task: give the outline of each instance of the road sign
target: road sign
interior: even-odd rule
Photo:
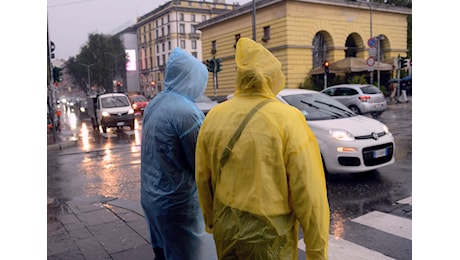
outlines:
[[[367,61],[367,65],[371,67],[375,64],[375,58],[371,56],[369,57],[368,57]]]
[[[375,38],[369,38],[368,41],[368,46],[371,47],[375,47],[376,46],[376,42]]]
[[[377,48],[373,47],[370,47],[368,50],[368,52],[369,56],[374,57],[378,56],[377,55]]]

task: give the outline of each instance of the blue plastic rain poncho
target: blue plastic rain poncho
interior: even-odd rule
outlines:
[[[171,54],[166,67],[164,86],[164,90],[151,100],[145,110],[143,123],[141,149],[141,203],[149,226],[152,248],[163,248],[166,259],[175,259],[179,260],[190,259],[217,259],[213,240],[211,235],[205,232],[203,219],[198,200],[194,171],[195,167],[195,155],[196,139],[204,117],[203,112],[195,105],[194,100],[204,93],[208,78],[208,72],[204,64],[180,48],[175,48]]]
[[[307,260],[328,259],[329,213],[325,178],[318,144],[302,113],[295,108],[277,101],[275,95],[283,88],[285,81],[280,62],[267,50],[261,45],[247,38],[240,38],[237,44],[235,58],[237,67],[236,82],[236,90],[233,98],[214,107],[207,115],[202,125],[197,142],[196,167],[196,182],[207,231],[213,233],[219,259],[297,259],[298,227],[299,222],[304,234]],[[269,99],[272,100],[255,113],[246,126],[232,148],[228,146],[230,140],[250,110],[262,101]],[[226,162],[221,161],[224,150],[231,150]]]

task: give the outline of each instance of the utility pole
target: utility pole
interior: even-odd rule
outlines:
[[[123,52],[118,54],[116,54],[105,52],[105,54],[109,55],[113,57],[114,57],[115,61],[115,74],[114,79],[118,81],[120,80],[119,77],[118,59],[118,57],[124,54],[127,55]]]
[[[252,20],[253,29],[252,27],[253,33],[253,39],[256,43],[257,42],[256,33],[256,6],[255,1],[257,0],[252,0],[252,5],[253,9],[252,11],[253,15]]]

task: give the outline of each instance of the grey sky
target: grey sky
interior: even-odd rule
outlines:
[[[94,33],[112,34],[118,32],[122,29],[134,24],[137,17],[141,16],[151,11],[168,2],[167,0],[47,0],[47,14],[49,35],[50,39],[55,45],[55,59],[67,59],[71,56],[75,56],[79,53],[81,46],[87,42],[89,34]],[[242,4],[247,3],[252,0],[225,0],[229,4],[235,2]],[[213,0],[207,0],[209,3]]]

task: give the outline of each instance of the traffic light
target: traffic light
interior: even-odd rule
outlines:
[[[324,61],[323,65],[325,72],[325,73],[329,73],[329,65],[330,65],[328,61],[326,61],[328,60]]]
[[[212,60],[206,60],[206,62],[207,68],[209,72],[215,72],[216,64],[216,60],[214,59],[210,59]]]
[[[399,68],[403,68],[408,67],[408,57],[400,57],[399,60]]]
[[[218,59],[214,60],[216,61],[216,72],[220,72],[222,70],[222,66],[221,65],[222,59]]]
[[[57,67],[53,67],[53,79],[54,83],[61,82],[62,80],[62,75],[63,77],[62,70],[64,69]]]

